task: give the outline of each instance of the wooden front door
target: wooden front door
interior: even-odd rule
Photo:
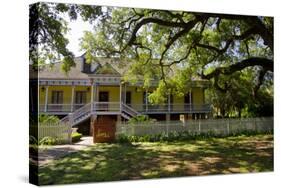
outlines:
[[[103,111],[107,111],[108,109],[109,96],[109,92],[105,91],[100,91],[99,94],[99,102],[100,102],[99,106],[99,110]]]

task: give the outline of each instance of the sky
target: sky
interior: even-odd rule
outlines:
[[[79,45],[80,41],[79,39],[83,37],[83,32],[86,31],[91,31],[93,27],[92,25],[87,22],[84,22],[81,17],[78,17],[77,20],[71,21],[69,19],[66,15],[65,18],[68,22],[69,25],[67,26],[71,29],[69,30],[66,36],[68,38],[69,42],[68,46],[67,46],[70,51],[73,52],[76,57],[81,55],[85,52],[81,51],[80,52],[80,47]]]

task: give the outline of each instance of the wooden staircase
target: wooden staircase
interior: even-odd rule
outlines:
[[[61,119],[61,122],[66,123],[70,123],[72,127],[86,120],[92,116],[93,115],[120,115],[127,120],[140,114],[140,113],[131,107],[123,103],[114,103],[96,102],[92,102],[94,103],[89,103],[80,108]],[[107,108],[101,108],[101,106],[107,106]],[[114,107],[109,107],[112,106]]]

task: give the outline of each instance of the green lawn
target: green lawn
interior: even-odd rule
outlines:
[[[202,140],[162,143],[135,143],[131,145],[127,144],[97,144],[81,152],[71,154],[50,164],[39,169],[39,180],[40,184],[57,184],[104,181],[153,178],[162,177],[190,176],[214,174],[222,174],[239,173],[256,172],[273,171],[273,135],[257,135],[255,136],[242,136],[223,138],[217,138]]]

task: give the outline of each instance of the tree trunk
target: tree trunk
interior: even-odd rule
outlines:
[[[241,111],[243,110],[239,109],[238,110],[238,117],[241,118]]]

